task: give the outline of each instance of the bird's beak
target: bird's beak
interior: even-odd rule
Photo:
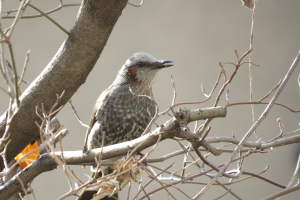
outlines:
[[[152,70],[156,69],[160,69],[173,66],[173,65],[172,61],[166,60],[161,60],[163,61],[159,61],[154,64]]]

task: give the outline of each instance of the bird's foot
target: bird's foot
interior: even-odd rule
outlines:
[[[84,146],[83,151],[84,154],[89,153],[90,150],[86,148],[88,147]]]
[[[148,159],[147,158],[143,160],[142,163],[143,165],[147,166],[148,162]],[[141,160],[145,155],[139,152],[137,153],[140,157]]]

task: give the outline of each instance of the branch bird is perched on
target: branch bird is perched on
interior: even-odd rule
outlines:
[[[156,74],[160,69],[172,66],[172,62],[167,60],[158,60],[150,54],[140,52],[133,55],[127,60],[120,70],[115,80],[100,96],[97,101],[91,116],[89,124],[91,130],[86,139],[87,149],[100,148],[103,134],[105,136],[104,145],[110,145],[134,139],[141,135],[155,113],[155,105],[150,99],[137,97],[136,95],[150,95],[150,91],[149,84],[146,79],[151,82],[154,78]],[[132,91],[135,95],[130,92],[129,87],[130,87]]]

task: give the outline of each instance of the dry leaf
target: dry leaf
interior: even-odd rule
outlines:
[[[106,196],[111,196],[115,194],[127,185],[130,181],[139,182],[141,178],[142,171],[136,167],[135,167],[125,173],[118,176],[113,179],[110,179],[105,182],[103,182],[99,185],[97,194],[94,195],[92,200],[98,200],[103,198]],[[116,170],[120,168],[121,169],[117,172],[120,173],[131,168],[134,164],[135,163],[129,162],[125,165],[125,158],[123,157],[115,162],[114,165],[114,169]]]
[[[20,161],[18,163],[21,167],[23,169],[36,160],[37,158],[40,154],[39,150],[36,151],[30,154],[24,158]],[[33,150],[38,148],[38,145],[36,141],[35,143],[31,145],[32,144],[27,145],[23,150],[23,151],[16,156],[15,159],[17,161],[26,154]]]
[[[254,5],[254,0],[242,0],[244,6],[249,7],[247,8],[253,9]]]

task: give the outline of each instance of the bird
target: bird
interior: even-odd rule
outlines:
[[[141,95],[151,95],[149,83],[153,81],[158,71],[173,65],[172,61],[166,60],[158,60],[153,56],[147,53],[139,52],[134,54],[128,59],[126,61],[119,71],[116,78],[110,86],[105,90],[101,94],[97,100],[92,113],[89,123],[90,128],[86,137],[84,149],[88,150],[101,147],[102,142],[102,138],[104,135],[104,146],[115,144],[135,139],[141,135],[155,114],[155,104],[148,98],[138,96]],[[107,172],[110,170],[101,170]]]
[[[112,84],[105,90],[100,95],[95,105],[89,122],[89,126],[91,129],[87,139],[87,149],[92,149],[101,147],[102,136],[105,135],[104,146],[115,144],[131,140],[139,137],[155,114],[155,104],[148,98],[141,98],[136,95],[150,95],[150,91],[149,82],[152,82],[157,72],[161,69],[172,66],[172,61],[166,60],[158,60],[153,56],[147,53],[140,52],[132,55],[120,69],[116,78]]]

